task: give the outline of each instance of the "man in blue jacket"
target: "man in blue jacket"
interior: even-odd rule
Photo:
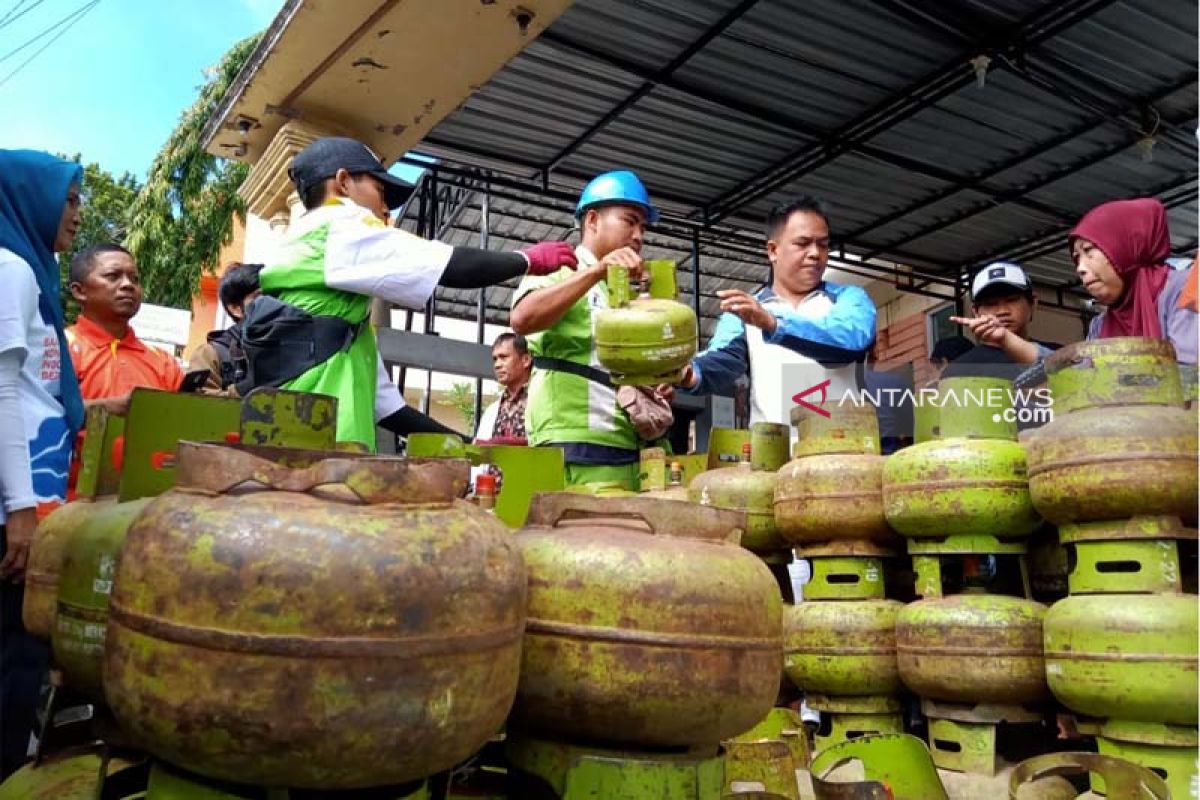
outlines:
[[[729,394],[739,376],[749,373],[751,384],[751,421],[789,423],[791,397],[811,388],[820,390],[805,397],[812,405],[820,406],[823,396],[830,402],[823,407],[831,408],[847,389],[858,390],[857,366],[863,362],[876,334],[876,307],[865,291],[858,286],[838,284],[824,280],[830,245],[829,223],[822,202],[812,197],[802,196],[773,208],[766,218],[767,255],[772,267],[772,284],[753,294],[734,289],[718,291],[723,313],[707,349],[694,358],[681,385],[694,394]]]

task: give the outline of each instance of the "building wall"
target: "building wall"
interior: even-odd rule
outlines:
[[[877,370],[892,371],[907,366],[911,367],[914,386],[920,386],[932,376],[927,357],[929,353],[926,311],[919,311],[908,315],[879,330],[877,334]]]
[[[1084,339],[1086,332],[1086,325],[1078,313],[1040,305],[1035,311],[1030,327],[1030,333],[1032,337],[1041,341],[1063,345]]]
[[[192,311],[192,320],[187,343],[184,348],[184,360],[188,360],[196,348],[205,343],[208,332],[224,326],[219,318],[224,316],[217,295],[217,289],[220,278],[229,263],[242,261],[246,246],[246,227],[235,214],[233,225],[233,237],[229,243],[221,248],[218,255],[216,271],[211,274],[205,274],[201,277],[199,293],[193,298]]]
[[[877,369],[885,371],[901,371],[907,368],[911,370],[914,386],[919,386],[931,377],[928,361],[928,347],[927,314],[952,299],[948,296],[944,299],[898,292],[889,285],[870,292],[877,305],[877,332],[876,347]]]

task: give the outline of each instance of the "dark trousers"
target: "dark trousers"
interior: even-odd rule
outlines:
[[[48,668],[49,648],[46,643],[30,635],[23,626],[22,617],[24,585],[0,581],[0,781],[25,763],[31,733],[34,729],[41,687]],[[3,543],[4,526],[0,526],[0,553],[4,552]]]

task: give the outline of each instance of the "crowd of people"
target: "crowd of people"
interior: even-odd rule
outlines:
[[[791,367],[828,379],[831,390],[860,385],[876,336],[876,307],[863,289],[825,279],[831,240],[831,218],[819,200],[801,196],[770,211],[763,235],[770,283],[754,293],[730,289],[718,292],[722,314],[708,347],[693,359],[678,386],[663,385],[629,395],[616,388],[597,357],[593,315],[608,304],[605,279],[612,265],[642,277],[644,233],[659,214],[639,176],[624,170],[600,174],[583,189],[575,213],[581,244],[545,241],[516,252],[494,252],[421,239],[389,225],[389,214],[406,200],[413,187],[390,174],[365,144],[335,136],[316,141],[296,156],[289,172],[306,212],[294,221],[272,263],[232,265],[220,283],[219,298],[234,325],[211,334],[193,356],[187,371],[204,375],[202,391],[236,396],[263,385],[337,396],[337,438],[374,449],[376,425],[398,434],[453,431],[407,406],[380,359],[368,313],[374,298],[420,310],[438,286],[473,290],[518,278],[507,332],[495,341],[491,355],[502,395],[485,411],[474,437],[480,440],[562,448],[568,484],[603,482],[635,488],[639,448],[662,433],[660,422],[676,390],[694,394],[728,393],[736,382],[750,379],[750,421],[788,422],[785,376]],[[8,301],[0,307],[0,605],[0,706],[3,712],[2,775],[24,761],[48,652],[21,627],[22,576],[37,520],[65,500],[72,447],[89,404],[124,414],[135,386],[177,390],[186,375],[171,356],[141,342],[129,326],[143,299],[134,255],[115,242],[91,247],[71,259],[68,289],[81,308],[73,326],[64,319],[56,254],[70,250],[81,223],[81,167],[41,152],[0,150],[0,278]],[[1088,327],[1087,339],[1142,335],[1169,340],[1182,363],[1195,364],[1197,353],[1196,268],[1175,270],[1165,264],[1171,248],[1164,207],[1155,199],[1106,202],[1086,214],[1065,241],[1083,288],[1105,309]],[[971,280],[971,317],[953,318],[975,337],[942,340],[929,355],[939,375],[1015,375],[1051,352],[1028,333],[1037,305],[1033,284],[1019,264],[999,263],[985,267]]]

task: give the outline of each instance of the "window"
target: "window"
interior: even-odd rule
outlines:
[[[927,352],[931,352],[938,341],[949,337],[962,335],[958,325],[950,321],[950,317],[955,315],[955,306],[952,302],[946,304],[927,313],[927,329],[928,335]]]

